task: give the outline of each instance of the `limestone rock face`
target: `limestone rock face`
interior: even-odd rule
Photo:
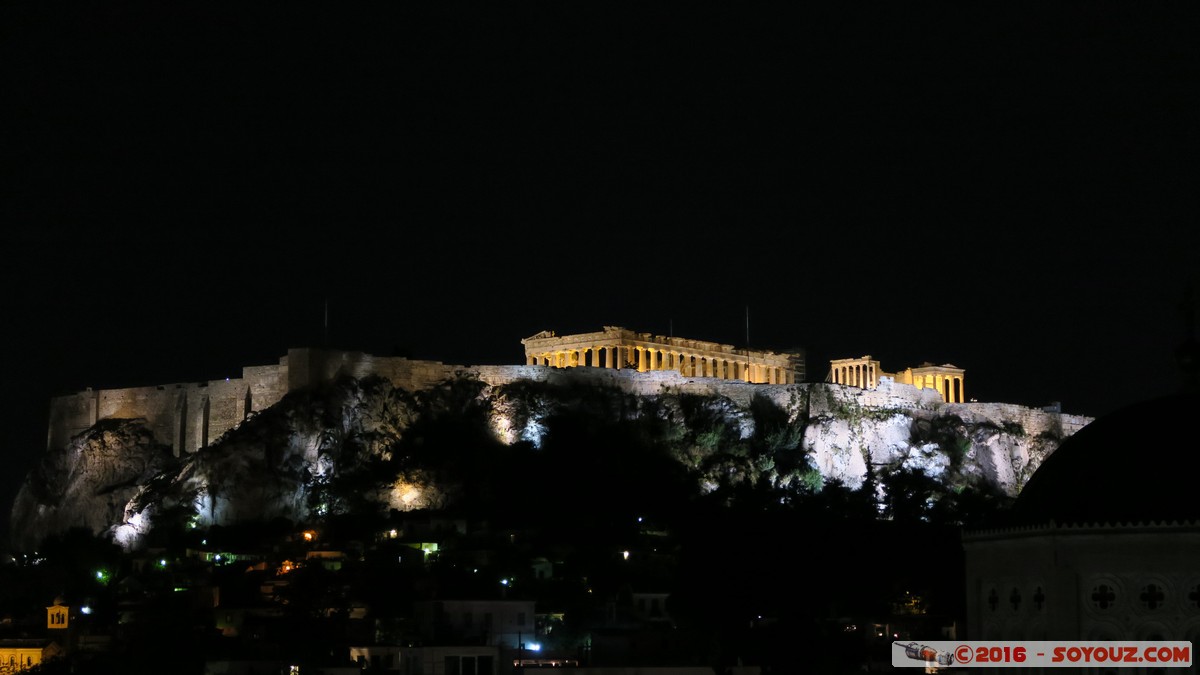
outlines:
[[[153,522],[183,517],[196,526],[233,525],[241,522],[279,518],[300,521],[315,515],[328,515],[368,504],[383,507],[394,492],[394,480],[374,474],[381,462],[392,459],[392,448],[409,419],[407,395],[378,379],[367,381],[345,378],[314,391],[297,392],[251,418],[208,447],[184,459],[177,471],[157,477],[129,500],[122,519],[107,524],[117,542],[128,547],[153,529]],[[359,504],[344,504],[347,499],[359,500]]]
[[[13,511],[14,543],[23,549],[72,526],[107,534],[126,547],[138,547],[158,527],[230,525],[245,521],[284,518],[296,521],[336,514],[447,508],[469,502],[486,510],[490,496],[502,495],[501,504],[518,504],[527,492],[531,508],[544,508],[545,488],[512,491],[511,486],[540,475],[542,486],[559,483],[565,474],[604,478],[606,493],[646,494],[657,491],[666,477],[686,483],[692,493],[734,492],[745,487],[776,492],[781,500],[821,491],[831,481],[855,490],[871,479],[883,503],[891,474],[904,473],[924,475],[948,495],[969,487],[1015,497],[1030,475],[1064,438],[1087,421],[1004,404],[946,404],[933,392],[885,380],[873,391],[829,384],[751,385],[659,374],[652,381],[638,373],[586,372],[556,373],[554,378],[488,384],[467,374],[415,393],[400,389],[381,378],[343,378],[316,388],[292,392],[271,408],[258,412],[197,453],[177,459],[137,420],[104,420],[61,449],[49,452],[21,489]],[[617,484],[626,478],[643,481],[634,490]],[[504,473],[516,465],[527,474]]]
[[[90,429],[72,439],[66,447],[48,451],[38,466],[27,476],[15,498],[11,517],[16,545],[28,549],[34,547],[47,535],[61,533],[73,527],[85,528],[97,534],[123,519],[127,503],[153,477],[178,465],[169,448],[157,443],[141,420],[110,419],[101,421]]]
[[[1067,437],[1091,419],[1003,404],[985,403],[947,404],[927,390],[913,392],[911,386],[895,384],[886,378],[872,391],[822,384],[813,389],[810,420],[804,443],[814,454],[823,474],[857,485],[865,474],[867,459],[877,468],[916,470],[959,488],[967,484],[986,485],[1014,498],[1042,461]]]

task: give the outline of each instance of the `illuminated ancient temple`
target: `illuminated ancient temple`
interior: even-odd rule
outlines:
[[[877,388],[880,377],[890,377],[897,383],[913,385],[919,389],[933,389],[939,392],[943,400],[949,403],[965,403],[964,390],[964,370],[951,364],[935,365],[926,363],[914,368],[906,368],[898,373],[883,372],[878,361],[867,355],[858,358],[838,359],[832,360],[827,382],[869,389]]]
[[[805,380],[804,353],[796,351],[779,353],[755,350],[699,340],[639,333],[618,327],[606,326],[599,332],[560,336],[551,331],[545,331],[521,340],[525,348],[526,365],[542,365],[559,368],[586,367],[617,369],[633,369],[638,372],[659,371],[675,371],[685,376],[713,378],[771,384],[794,384]]]

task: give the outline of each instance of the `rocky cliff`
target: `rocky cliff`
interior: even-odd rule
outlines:
[[[757,385],[684,378],[675,373],[620,374],[539,369],[540,377],[483,378],[468,372],[419,391],[399,389],[381,377],[342,377],[317,387],[291,392],[275,405],[254,414],[201,451],[175,459],[137,419],[106,419],[48,453],[19,490],[12,514],[14,545],[28,550],[49,535],[77,526],[109,535],[126,547],[137,548],[166,527],[223,525],[273,517],[297,521],[345,513],[454,509],[498,519],[545,511],[548,504],[667,512],[693,495],[734,495],[749,490],[784,502],[830,489],[872,491],[883,518],[891,515],[903,477],[924,481],[917,509],[944,506],[966,491],[1014,497],[1037,466],[1062,440],[1091,420],[1003,404],[944,404],[935,393],[887,381],[871,391],[831,384]]]

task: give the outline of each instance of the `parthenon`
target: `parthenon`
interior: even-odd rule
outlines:
[[[852,386],[867,389],[872,389],[878,386],[880,377],[889,377],[898,383],[913,385],[919,389],[932,388],[939,392],[943,400],[949,403],[964,403],[964,370],[951,364],[936,365],[925,363],[915,368],[907,368],[899,373],[889,373],[882,371],[879,362],[867,355],[857,358],[838,359],[832,360],[827,382]]]
[[[676,371],[685,376],[706,377],[769,384],[792,384],[804,381],[805,373],[804,353],[797,351],[779,353],[754,350],[698,340],[639,333],[619,327],[605,326],[601,332],[559,336],[552,331],[545,331],[521,340],[525,348],[526,364],[566,368],[585,366],[616,369],[632,368],[639,372],[662,370]]]

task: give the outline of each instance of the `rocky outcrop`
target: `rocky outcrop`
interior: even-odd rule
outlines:
[[[11,516],[16,545],[28,549],[50,534],[62,533],[71,528],[85,528],[95,533],[104,532],[115,523],[123,521],[128,503],[156,476],[175,470],[179,465],[168,448],[157,443],[141,419],[105,419],[74,438],[64,447],[48,451],[26,478],[15,499]]]
[[[856,488],[866,474],[868,461],[877,468],[915,470],[946,483],[949,488],[981,483],[1014,498],[1039,464],[1087,419],[1014,406],[983,403],[945,404],[933,393],[897,384],[884,377],[878,389],[870,391],[834,385],[813,385],[810,397],[813,403],[803,445],[810,450],[823,476],[837,478]]]
[[[156,528],[219,525],[279,517],[297,521],[339,513],[451,508],[503,492],[508,504],[519,504],[527,490],[514,492],[510,486],[541,474],[549,485],[575,469],[612,483],[643,478],[639,492],[654,492],[678,475],[698,495],[749,486],[778,493],[781,499],[821,491],[830,481],[855,490],[871,479],[884,500],[888,474],[904,472],[926,476],[948,494],[975,487],[1015,496],[1036,466],[1086,419],[998,404],[944,404],[935,393],[885,380],[873,391],[828,384],[752,385],[660,374],[614,374],[574,369],[542,377],[489,383],[468,372],[418,392],[405,391],[378,377],[348,378],[287,394],[278,404],[254,414],[201,451],[176,460],[139,420],[104,420],[47,457],[27,478],[16,500],[12,528],[22,549],[71,526],[107,534],[126,547],[139,547]],[[566,491],[555,498],[567,500],[576,497]]]

